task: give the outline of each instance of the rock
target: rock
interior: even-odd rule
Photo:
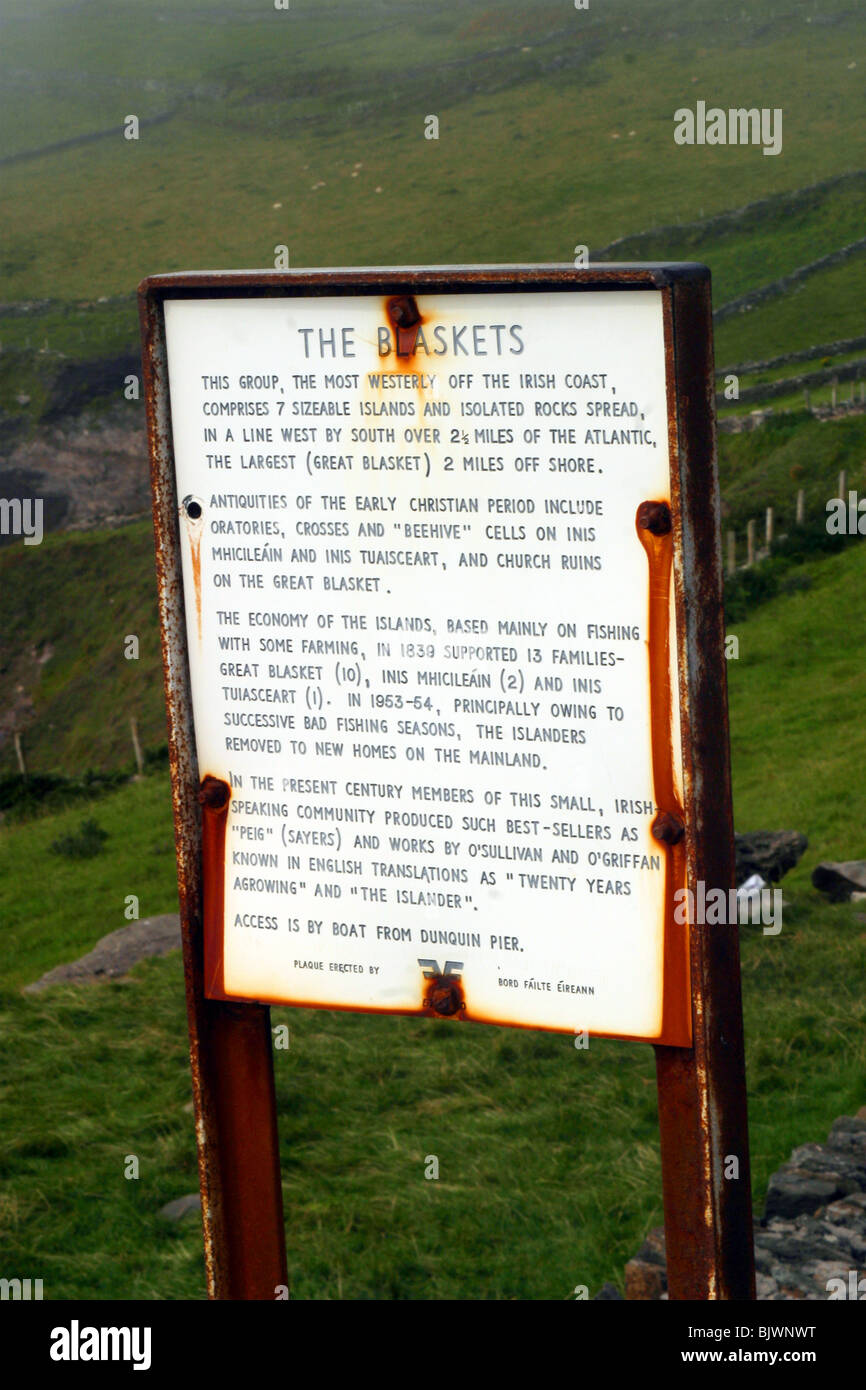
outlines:
[[[806,1144],[794,1150],[788,1163],[770,1177],[764,1218],[790,1217],[813,1212],[818,1208],[854,1192],[866,1190],[866,1154],[817,1144]]]
[[[854,892],[866,892],[866,859],[840,862],[820,862],[812,872],[812,882],[816,889],[826,894],[832,901],[837,902],[849,900]]]
[[[777,1293],[778,1287],[775,1280],[762,1273],[756,1273],[756,1296],[757,1300],[772,1300]]]
[[[625,1296],[627,1301],[657,1301],[667,1292],[666,1271],[664,1267],[647,1263],[635,1258],[625,1265]]]
[[[138,961],[151,956],[161,956],[181,946],[179,915],[166,914],[133,922],[108,934],[99,940],[93,950],[77,960],[54,968],[32,983],[24,987],[25,994],[39,992],[55,984],[109,979],[123,975]]]
[[[866,1170],[866,1118],[858,1113],[856,1117],[844,1116],[837,1119],[831,1128],[827,1143],[828,1148],[840,1151],[859,1158],[861,1164]]]
[[[120,357],[108,357],[89,363],[67,363],[54,374],[43,422],[36,431],[17,430],[7,443],[0,496],[37,496],[45,498],[44,530],[116,525],[150,511],[146,434],[141,416],[115,406],[106,410],[96,428],[88,429],[82,418],[60,418],[69,406],[102,397],[105,402],[117,397],[116,383],[130,373],[140,373],[140,356],[131,352]],[[7,475],[12,474],[14,492],[7,491]]]
[[[636,1301],[659,1300],[667,1291],[665,1234],[663,1226],[651,1229],[637,1254],[625,1267],[625,1297],[627,1301]]]
[[[180,1221],[194,1213],[198,1214],[201,1210],[201,1195],[197,1192],[182,1196],[171,1201],[162,1207],[157,1214],[166,1221]]]
[[[794,831],[781,830],[777,831],[758,831],[745,834],[735,834],[736,883],[738,887],[753,874],[759,874],[766,882],[776,882],[787,872],[796,865],[809,845],[806,836]]]

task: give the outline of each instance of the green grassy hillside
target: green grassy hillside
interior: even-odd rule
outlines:
[[[289,246],[292,266],[571,260],[576,243],[598,248],[628,236],[615,255],[704,258],[715,272],[717,305],[828,254],[863,234],[863,171],[852,133],[863,125],[866,97],[854,54],[866,33],[864,16],[844,0],[754,4],[733,16],[707,0],[658,0],[651,6],[616,0],[579,12],[551,0],[382,4],[294,0],[289,11],[270,11],[255,0],[184,0],[174,7],[95,0],[83,10],[52,0],[8,4],[0,69],[0,159],[6,159],[0,229],[5,302],[0,361],[0,408],[36,421],[51,404],[51,385],[66,360],[95,361],[136,351],[139,334],[131,294],[142,275],[159,270],[272,266],[276,244]],[[730,320],[719,333],[720,361],[743,361],[861,331],[863,256],[810,279],[796,294]],[[700,99],[710,104],[782,109],[783,153],[768,159],[755,147],[677,146],[673,139],[673,112]],[[131,113],[142,121],[139,140],[123,139],[123,121]],[[717,228],[714,216],[758,203],[760,207]],[[425,118],[432,113],[441,121],[438,141],[424,139]]]
[[[0,553],[0,708],[14,707],[19,686],[32,693],[33,711],[26,719],[23,737],[29,771],[79,775],[89,769],[116,767],[133,761],[129,719],[135,716],[143,744],[155,747],[166,739],[151,523],[144,522],[112,531],[47,536],[39,547],[10,546]],[[14,752],[7,738],[0,757],[1,771],[14,771]],[[139,659],[125,659],[126,636],[139,637]]]

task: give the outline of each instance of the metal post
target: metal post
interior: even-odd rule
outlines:
[[[141,301],[156,542],[156,556],[178,868],[179,896],[208,1295],[212,1299],[274,1300],[288,1283],[285,1246],[269,1009],[250,1003],[239,1005],[205,998],[204,914],[222,914],[220,861],[223,855],[227,801],[209,794],[209,778],[200,783],[196,762],[178,534],[178,507],[171,458],[171,430],[166,357],[158,320],[160,309]]]
[[[692,1048],[656,1047],[656,1054],[669,1298],[752,1300],[755,1295],[752,1220],[739,963],[738,925],[705,926],[695,923],[689,931],[693,1037]],[[687,877],[694,894],[697,882],[729,889],[735,882],[719,529],[717,511],[706,506],[707,471],[718,488],[713,418],[705,403],[712,401],[712,361],[709,287],[676,286],[674,290],[674,351],[678,404],[678,457],[674,467],[683,549],[715,558],[703,585],[684,593],[690,577],[678,574],[680,652],[701,651],[702,662],[687,664],[688,684],[681,710],[684,784],[691,792],[691,818],[685,829]]]

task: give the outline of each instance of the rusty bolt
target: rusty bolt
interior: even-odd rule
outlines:
[[[458,1012],[463,1006],[462,994],[458,985],[454,982],[441,980],[431,986],[427,994],[426,1003],[435,1013],[445,1016],[451,1016]]]
[[[421,318],[414,296],[395,296],[388,300],[387,307],[389,315],[393,323],[400,328],[407,329],[419,323]]]
[[[667,812],[661,812],[656,817],[651,827],[651,833],[656,840],[662,843],[670,845],[677,844],[684,838],[685,828],[683,821],[679,817]]]
[[[231,797],[231,788],[227,782],[211,775],[206,775],[202,780],[197,797],[200,804],[206,809],[219,811],[227,806]]]
[[[658,502],[646,501],[639,506],[637,514],[637,524],[640,529],[647,529],[654,535],[658,536],[669,534],[672,529],[672,517],[669,505],[665,502]]]

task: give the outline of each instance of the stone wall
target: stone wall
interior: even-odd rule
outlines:
[[[843,1116],[835,1121],[825,1144],[807,1143],[794,1150],[789,1160],[770,1177],[764,1214],[755,1227],[756,1298],[769,1301],[849,1299],[859,1280],[864,1280],[858,1299],[866,1302],[866,1106],[855,1117]],[[654,1228],[625,1270],[626,1300],[661,1300],[667,1298],[664,1228]]]

